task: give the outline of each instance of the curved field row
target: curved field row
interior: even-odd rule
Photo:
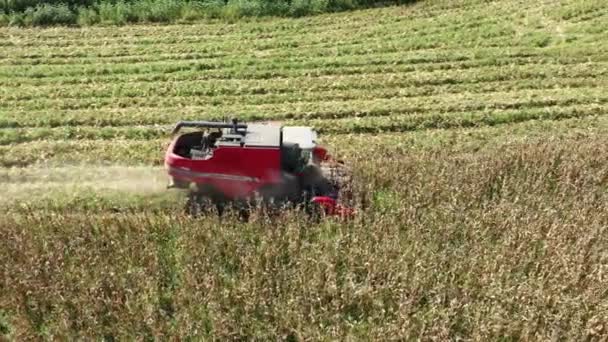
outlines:
[[[15,46],[17,42],[35,45],[36,39],[32,39],[32,31],[36,33],[36,38],[47,40],[46,44],[66,45],[86,38],[88,44],[102,44],[107,41],[119,40],[124,42],[149,43],[153,37],[157,37],[162,44],[163,39],[173,42],[177,39],[185,39],[199,37],[206,40],[243,39],[271,38],[278,35],[287,39],[325,35],[329,38],[336,36],[328,32],[347,34],[354,32],[366,32],[388,28],[396,24],[406,27],[418,28],[422,31],[440,32],[443,28],[435,23],[445,24],[452,28],[474,27],[489,20],[485,14],[490,7],[499,10],[505,6],[496,2],[488,6],[475,2],[468,5],[458,4],[446,15],[445,9],[433,9],[433,4],[421,3],[410,7],[367,10],[340,14],[324,15],[299,19],[280,19],[276,20],[256,19],[228,25],[222,22],[206,24],[186,25],[141,26],[112,28],[109,33],[107,29],[97,27],[81,29],[60,28],[49,30],[14,29],[0,32],[0,37],[12,38],[3,42],[8,46]],[[455,20],[466,13],[470,19],[466,24]],[[177,30],[182,31],[178,38],[173,33]],[[81,35],[73,35],[73,31],[78,31]],[[441,12],[441,16],[434,15]]]
[[[118,68],[103,64],[101,68],[84,67],[91,74],[84,78],[78,73],[78,68],[70,65],[58,68],[47,66],[36,69],[25,69],[21,72],[30,75],[26,77],[14,73],[12,68],[8,68],[6,78],[0,80],[0,84],[9,87],[24,85],[42,85],[51,83],[57,85],[71,85],[94,82],[146,81],[217,80],[227,79],[242,80],[249,78],[258,79],[320,75],[319,69],[331,75],[373,72],[383,65],[382,72],[401,72],[442,70],[448,68],[471,68],[482,66],[500,65],[593,63],[605,61],[606,47],[593,43],[578,46],[585,49],[566,50],[559,48],[544,49],[541,51],[528,48],[518,48],[507,51],[497,48],[470,51],[457,49],[447,50],[429,50],[417,53],[397,52],[371,52],[367,55],[324,58],[313,60],[296,55],[280,59],[271,64],[264,64],[260,71],[254,68],[260,61],[257,57],[246,60],[199,62],[192,61],[176,67],[166,63],[152,63],[151,67],[125,64]]]
[[[210,106],[227,105],[237,102],[247,105],[288,104],[292,102],[310,102],[323,99],[324,94],[329,102],[338,99],[345,100],[404,97],[413,98],[427,95],[452,93],[467,89],[471,92],[484,93],[492,90],[487,88],[497,83],[496,91],[500,91],[504,83],[504,90],[513,89],[509,85],[519,81],[522,89],[547,89],[550,93],[552,88],[603,87],[603,76],[608,74],[608,68],[602,63],[567,65],[549,65],[541,72],[536,71],[533,66],[512,67],[508,74],[501,68],[488,67],[479,69],[429,72],[417,72],[414,77],[407,77],[402,74],[384,75],[380,73],[366,81],[367,74],[336,78],[311,78],[289,79],[278,82],[240,82],[228,81],[223,84],[185,83],[179,85],[131,86],[114,85],[108,88],[90,85],[77,91],[74,87],[66,92],[61,88],[48,88],[51,94],[41,91],[35,92],[35,87],[29,91],[7,93],[0,102],[0,107],[12,111],[29,110],[79,110],[91,108],[103,109],[133,107],[159,107]],[[316,81],[308,84],[307,79]],[[590,80],[587,85],[584,80]]]
[[[204,118],[214,114],[217,106],[227,106],[239,101],[248,106],[249,116],[284,118],[296,118],[303,115],[302,110],[311,109],[305,103],[346,101],[345,107],[349,107],[349,102],[392,99],[401,104],[405,99],[409,99],[408,107],[420,103],[421,99],[435,102],[434,98],[441,97],[452,98],[472,89],[479,95],[481,105],[488,103],[488,96],[495,93],[500,95],[507,94],[509,99],[514,94],[521,94],[522,98],[534,97],[545,91],[552,95],[557,89],[568,89],[566,94],[590,92],[595,95],[599,89],[608,86],[607,82],[591,78],[574,78],[555,83],[549,83],[543,80],[477,83],[473,86],[466,84],[458,84],[398,87],[393,85],[386,88],[366,88],[358,89],[354,87],[346,94],[338,88],[324,91],[305,90],[300,92],[287,90],[277,93],[267,93],[262,87],[257,95],[195,95],[173,96],[171,102],[167,102],[165,97],[122,96],[97,98],[89,102],[81,103],[82,108],[69,107],[56,110],[49,100],[36,100],[37,108],[46,103],[45,109],[23,109],[15,106],[15,110],[7,110],[4,120],[0,119],[0,127],[20,127],[37,126],[39,123],[28,121],[31,117],[41,113],[48,113],[49,109],[56,113],[51,117],[60,117],[69,112],[77,112],[66,116],[66,120],[78,113],[82,113],[82,121],[91,116],[87,112],[99,115],[108,112],[117,112],[132,113],[136,111],[153,109],[150,114],[161,111],[173,113],[178,109],[188,108],[192,110],[199,108],[199,115]],[[305,117],[327,117],[321,112],[304,112]],[[263,112],[263,107],[257,109],[251,106],[267,106],[274,105],[279,106],[270,112]],[[290,109],[290,104],[304,104],[301,109]],[[330,117],[344,116],[339,111]],[[603,101],[598,94],[595,103]],[[19,122],[10,120],[19,117]],[[571,99],[577,96],[565,95]],[[324,112],[328,109],[319,108]],[[6,108],[11,108],[8,102]],[[73,121],[68,125],[74,125]],[[279,112],[285,110],[284,114]]]
[[[182,69],[188,65],[195,70],[216,70],[228,67],[240,67],[265,63],[276,65],[291,65],[299,67],[316,66],[324,62],[340,64],[356,63],[371,58],[380,61],[401,61],[403,57],[410,55],[407,62],[418,63],[424,62],[420,55],[424,56],[428,51],[437,53],[444,61],[460,51],[461,56],[465,46],[454,46],[446,51],[444,47],[438,48],[435,41],[421,44],[398,38],[395,43],[379,38],[378,43],[362,41],[358,43],[353,47],[342,47],[332,44],[325,48],[317,50],[297,47],[292,51],[276,56],[250,49],[244,53],[234,54],[230,57],[222,58],[227,52],[213,52],[209,57],[206,51],[185,52],[173,51],[184,54],[194,56],[199,63],[193,64],[192,58],[180,61],[171,59],[178,64]],[[141,68],[140,63],[132,63],[137,61],[122,61],[111,64],[102,60],[97,64],[78,64],[78,58],[70,59],[70,64],[57,65],[33,62],[21,65],[0,65],[0,75],[6,76],[29,77],[38,77],[67,76],[76,69],[85,69],[87,74],[94,74],[95,69],[104,69],[124,73],[130,69]],[[163,63],[161,58],[160,62],[152,61],[142,61],[154,68],[150,72],[173,70],[162,68],[167,66],[167,62]],[[497,52],[496,57],[504,56],[504,51],[498,50],[509,47],[489,45],[491,46],[479,46],[478,49],[484,48],[490,48]],[[514,48],[519,50],[526,45],[515,44]],[[145,54],[157,54],[152,51]],[[470,51],[465,56],[471,57]],[[371,49],[370,45],[377,47]]]
[[[393,86],[401,87],[431,85],[439,85],[447,78],[452,83],[470,83],[515,80],[519,78],[523,81],[529,78],[545,79],[556,84],[564,77],[602,76],[608,69],[606,55],[601,55],[561,60],[536,60],[529,58],[480,59],[474,61],[419,63],[408,63],[401,61],[397,63],[383,62],[371,62],[375,68],[390,64],[392,71],[373,72],[372,64],[364,64],[359,73],[353,73],[353,63],[346,64],[352,73],[310,76],[305,74],[313,72],[318,73],[320,69],[309,66],[298,75],[294,75],[278,82],[274,79],[227,79],[208,80],[210,71],[181,73],[186,77],[172,75],[171,79],[142,81],[130,75],[112,81],[92,79],[76,88],[71,84],[63,84],[59,81],[51,84],[36,84],[20,83],[14,86],[0,87],[3,101],[18,101],[44,97],[78,98],[150,95],[162,92],[162,96],[183,96],[189,94],[201,96],[235,95],[284,93],[288,90],[295,91],[325,90],[336,89],[340,87],[344,90]],[[11,78],[11,82],[17,82],[18,78]],[[595,58],[593,63],[588,62],[589,58]],[[504,68],[510,68],[507,76]],[[341,69],[336,66],[332,72]],[[543,71],[537,71],[541,66]]]
[[[511,29],[497,29],[497,33],[483,33],[483,39],[469,41],[466,37],[477,36],[482,32],[465,32],[458,36],[446,35],[444,30],[437,35],[427,37],[425,33],[410,34],[407,29],[398,27],[398,32],[380,31],[374,34],[350,36],[331,35],[336,41],[315,37],[319,41],[311,42],[302,41],[302,37],[295,38],[291,43],[278,35],[268,39],[272,42],[278,41],[279,46],[254,44],[231,44],[229,38],[214,44],[198,37],[188,41],[176,41],[166,46],[152,39],[149,46],[140,47],[125,43],[110,44],[104,43],[99,46],[86,46],[87,39],[62,48],[37,45],[35,50],[24,44],[11,49],[11,55],[5,55],[1,62],[5,64],[23,65],[28,63],[37,64],[45,63],[58,64],[63,61],[73,59],[82,63],[106,62],[137,57],[144,58],[158,59],[168,51],[185,55],[189,54],[201,58],[242,56],[242,55],[260,58],[293,56],[295,54],[308,57],[336,56],[375,51],[379,52],[393,49],[412,52],[431,49],[498,48],[537,48],[541,40],[548,40],[547,45],[553,40],[556,45],[565,38],[550,32],[533,30],[525,33],[519,33]],[[572,36],[578,43],[590,43],[606,37],[605,31],[594,34],[588,33],[584,36]],[[235,52],[235,46],[240,48]],[[261,40],[256,38],[256,43]]]
[[[298,35],[291,39],[285,36],[269,35],[258,35],[247,38],[237,37],[232,38],[246,44],[230,44],[231,37],[222,37],[218,40],[207,40],[203,37],[197,36],[171,36],[167,40],[146,37],[135,40],[127,37],[123,40],[109,40],[105,39],[76,41],[48,40],[37,45],[37,54],[32,54],[30,50],[37,41],[19,40],[14,49],[16,56],[33,57],[45,53],[49,53],[51,58],[56,53],[69,49],[71,56],[88,56],[101,48],[106,56],[110,50],[119,55],[131,52],[145,51],[149,53],[157,53],[179,47],[183,48],[187,47],[188,51],[206,52],[221,51],[227,53],[236,54],[240,52],[277,53],[283,54],[299,50],[306,49],[305,54],[326,54],[335,49],[340,49],[348,51],[356,48],[397,45],[409,50],[432,47],[451,47],[460,46],[454,41],[463,40],[466,36],[479,35],[478,28],[474,27],[462,31],[453,26],[454,32],[460,32],[456,35],[446,36],[443,29],[434,29],[427,32],[423,30],[413,35],[407,33],[407,28],[396,23],[385,27],[366,26],[372,30],[359,32],[358,36],[352,37],[351,31],[339,32],[326,31],[322,33],[310,35]],[[497,26],[468,44],[474,43],[483,46],[507,46],[527,41],[522,37],[516,37],[513,30],[507,26]]]
[[[6,41],[14,40],[14,45],[10,49],[11,53],[3,56],[3,63],[47,63],[55,59],[70,58],[99,61],[103,58],[160,55],[170,51],[186,54],[197,54],[201,57],[212,57],[254,54],[258,57],[275,56],[300,55],[314,57],[339,53],[348,54],[361,50],[395,48],[408,51],[432,48],[474,48],[500,46],[525,47],[537,47],[537,43],[545,39],[558,41],[562,38],[543,28],[529,28],[522,33],[520,27],[494,20],[489,25],[484,18],[478,22],[454,23],[454,18],[449,18],[445,26],[437,26],[437,22],[433,21],[428,30],[422,23],[412,23],[408,25],[389,23],[385,26],[377,24],[367,25],[354,36],[351,30],[339,32],[324,28],[322,33],[314,33],[315,26],[311,26],[312,33],[294,33],[293,38],[277,33],[271,35],[257,34],[248,38],[231,36],[227,34],[218,36],[216,40],[210,40],[199,34],[188,35],[188,27],[178,27],[184,32],[178,36],[171,35],[167,41],[163,41],[162,36],[152,33],[131,37],[124,37],[124,41],[115,41],[111,39],[90,37],[87,31],[82,31],[80,40],[73,40],[45,38],[39,36],[28,41],[27,37],[11,38],[12,34],[7,37]],[[600,31],[595,34],[589,34],[579,39],[592,42],[605,35]],[[236,40],[243,44],[232,44]],[[54,42],[61,45],[48,45]]]
[[[558,140],[567,139],[574,141],[591,137],[601,138],[608,134],[608,114],[605,108],[601,111],[590,109],[571,116],[569,112],[556,113],[553,120],[539,112],[530,119],[504,125],[500,124],[474,127],[452,126],[447,125],[443,128],[392,132],[362,134],[349,132],[346,121],[344,134],[327,134],[322,136],[322,142],[332,147],[335,154],[345,158],[352,158],[358,156],[364,151],[371,153],[375,151],[409,151],[414,154],[426,149],[446,151],[466,151],[484,148],[492,149],[514,142]],[[161,137],[138,140],[120,139],[115,137],[108,140],[100,140],[98,135],[94,139],[38,140],[12,145],[0,145],[0,167],[26,167],[37,164],[46,165],[98,165],[102,164],[117,165],[162,165],[165,149],[168,143],[167,135]],[[387,126],[404,118],[386,121]],[[351,121],[350,125],[357,125],[357,121]],[[456,114],[452,120],[457,120]],[[156,131],[163,131],[162,127]],[[505,112],[502,117],[509,114]]]
[[[212,104],[189,105],[173,104],[166,106],[149,106],[148,102],[138,103],[131,99],[130,105],[137,108],[133,110],[126,108],[82,110],[56,111],[45,112],[35,111],[7,112],[0,121],[0,127],[28,127],[93,125],[98,126],[118,126],[164,124],[171,124],[180,119],[218,119],[239,113],[239,117],[246,120],[295,119],[303,120],[318,119],[329,119],[370,116],[383,116],[412,113],[435,113],[439,112],[512,109],[521,110],[554,106],[583,105],[600,105],[607,102],[604,90],[600,88],[568,88],[522,90],[469,94],[454,93],[449,95],[443,94],[430,96],[375,98],[364,100],[327,100],[323,102],[311,101],[299,101],[276,104],[258,105],[243,104],[216,106]]]
[[[489,108],[458,111],[454,110],[441,112],[412,112],[405,114],[394,112],[379,112],[372,116],[361,116],[357,117],[309,119],[304,120],[292,119],[283,120],[285,124],[306,125],[312,125],[324,134],[331,134],[403,132],[431,129],[445,129],[502,125],[535,120],[559,120],[600,116],[608,115],[608,98],[601,104],[587,105],[583,106],[572,103],[566,105],[561,103],[516,109],[493,109]],[[168,138],[172,128],[171,124],[164,125],[109,127],[82,126],[47,128],[4,129],[0,131],[0,145],[12,145],[44,140],[49,141],[105,140],[150,140]],[[268,117],[267,120],[276,120],[281,118]]]
[[[608,39],[603,31],[583,34],[584,27],[604,14],[604,9],[572,6],[556,12],[533,4],[513,6],[510,2],[483,2],[468,0],[448,3],[434,1],[403,7],[394,7],[291,20],[260,20],[232,25],[213,22],[190,25],[37,29],[31,30],[0,29],[3,47],[0,62],[0,146],[27,146],[36,142],[78,141],[92,149],[95,142],[121,141],[128,145],[166,139],[167,126],[181,119],[220,119],[234,115],[246,120],[279,120],[295,124],[312,124],[329,136],[356,133],[403,132],[427,129],[493,126],[535,120],[553,121],[606,115],[608,64],[606,45],[596,43]],[[503,17],[487,16],[492,11],[506,13]],[[465,14],[469,20],[459,20]]]
[[[548,49],[542,53],[521,47],[507,52],[498,47],[481,50],[473,55],[465,50],[457,48],[445,49],[431,48],[411,51],[396,45],[383,45],[374,50],[363,47],[355,49],[340,49],[322,50],[314,55],[308,55],[304,53],[287,53],[279,55],[251,52],[246,54],[230,55],[224,52],[214,52],[210,53],[172,50],[171,54],[164,53],[146,52],[142,54],[129,54],[117,57],[108,57],[104,59],[84,60],[78,57],[45,58],[44,62],[21,60],[20,65],[4,65],[0,64],[0,68],[5,76],[24,77],[26,72],[34,71],[41,73],[48,71],[53,68],[68,72],[73,69],[85,67],[89,70],[105,67],[113,67],[120,70],[129,65],[138,66],[149,63],[157,67],[163,66],[168,61],[179,62],[182,66],[197,60],[200,64],[206,64],[206,70],[220,70],[226,68],[241,67],[263,63],[270,63],[274,66],[312,67],[326,64],[351,65],[355,63],[365,66],[360,62],[369,61],[372,65],[387,62],[403,64],[413,64],[451,62],[459,62],[483,57],[498,60],[516,57],[530,57],[536,55],[552,56],[563,60],[570,56],[556,49]],[[591,46],[597,53],[600,59],[605,47]],[[56,73],[47,76],[61,75],[68,76]]]

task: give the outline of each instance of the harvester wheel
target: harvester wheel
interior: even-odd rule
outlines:
[[[248,222],[250,217],[250,204],[245,201],[240,201],[235,203],[235,206],[234,206],[237,211],[238,219],[242,222]]]
[[[216,209],[221,216],[223,210],[218,203],[214,203],[213,199],[208,196],[196,193],[190,193],[187,200],[186,205],[186,213],[191,216],[198,217],[212,213]]]
[[[189,193],[186,202],[184,209],[185,214],[191,216],[199,216],[198,207],[196,196],[195,194]]]
[[[319,204],[311,201],[310,201],[306,203],[305,208],[304,208],[310,222],[314,224],[320,223],[325,214],[324,208]]]

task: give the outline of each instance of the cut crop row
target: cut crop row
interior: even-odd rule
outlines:
[[[463,93],[485,93],[535,89],[568,88],[596,88],[606,86],[607,79],[576,72],[571,74],[548,78],[547,75],[530,73],[517,80],[491,80],[491,73],[484,74],[487,80],[464,79],[456,80],[449,76],[426,77],[428,84],[407,74],[372,74],[322,78],[297,78],[273,82],[261,81],[180,82],[127,84],[89,84],[78,87],[20,87],[18,91],[4,94],[0,107],[19,109],[27,106],[31,102],[35,102],[37,107],[44,105],[48,108],[54,108],[53,103],[79,102],[88,107],[93,106],[98,107],[127,101],[156,103],[161,99],[169,99],[183,103],[194,104],[203,102],[218,105],[237,103],[256,105],[300,101],[323,101],[403,97],[411,97]],[[503,73],[496,73],[497,78],[503,77]]]
[[[165,63],[119,64],[110,68],[105,64],[98,68],[89,66],[67,65],[60,67],[45,66],[16,69],[12,68],[4,68],[5,79],[0,80],[0,85],[17,86],[24,84],[42,85],[47,84],[78,84],[90,82],[114,83],[127,80],[131,82],[146,81],[158,82],[164,80],[177,81],[181,80],[230,79],[265,79],[273,77],[299,77],[309,75],[333,75],[374,72],[372,71],[392,72],[431,71],[452,68],[469,68],[509,65],[511,59],[516,65],[535,64],[551,64],[596,63],[605,61],[606,52],[605,47],[596,45],[584,45],[572,50],[555,49],[545,50],[542,54],[537,51],[519,48],[506,53],[501,49],[477,50],[474,56],[463,50],[440,51],[430,50],[420,54],[398,53],[373,53],[368,56],[349,56],[316,59],[312,61],[297,55],[279,59],[269,64],[260,62],[257,58],[216,61],[212,58],[209,63],[192,61],[174,65]],[[84,79],[81,73],[89,75]]]
[[[608,115],[608,109],[607,105],[571,105],[567,106],[550,106],[538,108],[528,108],[516,110],[510,109],[502,110],[482,109],[467,111],[438,112],[436,111],[401,114],[387,111],[386,116],[379,116],[338,119],[328,119],[286,120],[284,124],[297,124],[312,125],[322,133],[330,134],[402,132],[430,129],[447,129],[473,127],[493,126],[535,120],[560,120],[572,118],[581,118]],[[152,140],[164,138],[168,139],[173,125],[161,126],[99,127],[88,126],[44,128],[4,129],[0,131],[0,145],[11,145],[27,143],[34,141],[118,140]]]
[[[265,105],[246,105],[240,104],[217,106],[206,104],[197,105],[172,103],[172,98],[166,99],[166,108],[158,105],[151,106],[149,101],[132,102],[128,105],[134,109],[107,108],[103,109],[58,111],[7,111],[0,118],[0,127],[46,127],[73,125],[111,126],[162,124],[172,124],[178,119],[206,119],[228,117],[235,115],[249,120],[270,119],[324,119],[369,116],[383,116],[395,114],[504,109],[513,109],[540,108],[550,106],[564,106],[578,104],[603,104],[607,100],[602,88],[576,88],[570,89],[532,90],[509,92],[498,92],[483,94],[453,94],[449,96],[438,95],[407,98],[312,102],[295,102]]]
[[[196,37],[189,41],[175,41],[169,46],[164,46],[155,39],[149,42],[153,45],[136,46],[133,42],[140,42],[144,39],[129,39],[129,43],[110,44],[106,41],[100,42],[101,46],[89,45],[88,39],[68,45],[65,50],[46,46],[37,39],[32,42],[33,46],[17,45],[5,50],[11,54],[5,56],[4,64],[13,61],[19,64],[30,62],[43,63],[57,59],[68,58],[81,59],[81,63],[91,63],[91,58],[105,57],[119,60],[132,56],[140,56],[139,62],[148,61],[143,56],[161,56],[169,51],[187,56],[194,54],[210,57],[220,54],[226,56],[235,56],[249,55],[259,58],[285,57],[297,55],[310,58],[329,56],[368,54],[372,51],[378,52],[403,51],[414,51],[431,48],[452,49],[462,49],[472,44],[471,48],[482,49],[501,47],[523,48],[525,47],[534,48],[534,32],[529,36],[518,37],[513,31],[507,36],[488,37],[486,33],[479,33],[482,37],[465,32],[462,37],[455,37],[448,28],[440,37],[426,37],[424,32],[413,35],[404,28],[397,26],[396,31],[379,32],[366,36],[361,34],[354,37],[344,37],[334,34],[330,35],[336,42],[314,36],[317,42],[306,43],[300,36],[290,42],[281,37],[277,42],[278,46],[249,44],[231,44],[232,40],[228,38],[215,42]]]
[[[120,63],[111,63],[101,60],[96,64],[78,64],[78,59],[59,66],[46,64],[0,65],[0,75],[16,77],[22,76],[35,77],[70,76],[79,71],[86,75],[94,75],[105,71],[115,73],[172,72],[185,69],[200,70],[220,70],[228,68],[242,68],[253,65],[263,64],[267,68],[293,69],[291,68],[305,69],[326,67],[378,65],[383,64],[411,64],[457,62],[470,59],[471,55],[460,48],[447,51],[426,50],[419,53],[409,51],[408,47],[397,44],[380,46],[376,49],[369,49],[367,42],[354,49],[347,50],[333,47],[329,49],[321,50],[319,54],[312,56],[307,52],[300,50],[287,54],[277,56],[261,54],[253,50],[226,58],[216,58],[217,52],[213,53],[209,59],[206,52],[186,52],[202,55],[204,59],[182,60],[171,59],[172,65],[166,61],[143,61],[133,64],[134,61],[125,60]],[[510,53],[505,56],[504,51],[493,49],[496,54],[488,56],[497,61],[509,57],[516,57]],[[605,48],[596,46],[593,50],[604,51]],[[146,55],[154,55],[154,52],[147,52]],[[521,51],[523,47],[517,47],[517,51]]]
[[[382,133],[364,134],[358,133],[334,135],[327,132],[321,135],[321,141],[330,147],[332,152],[342,157],[353,158],[375,151],[385,153],[407,150],[414,154],[418,154],[428,149],[443,151],[476,151],[481,148],[494,149],[518,141],[545,141],[557,139],[582,139],[593,136],[600,137],[608,135],[608,115],[596,115],[589,111],[586,115],[564,118],[558,121],[538,120],[521,121],[503,125],[468,127],[412,131],[396,133]],[[45,140],[0,147],[0,167],[24,167],[40,163],[51,166],[112,164],[117,165],[161,165],[169,138],[145,140],[91,140],[63,141]]]
[[[138,85],[114,85],[105,91],[103,85],[97,86],[94,82],[87,86],[77,88],[65,87],[46,88],[57,94],[53,96],[45,96],[45,92],[38,88],[17,92],[14,88],[0,87],[0,94],[5,93],[0,102],[0,107],[11,108],[25,108],[29,109],[46,108],[86,108],[92,106],[104,106],[104,102],[117,103],[115,98],[126,97],[130,98],[145,96],[147,100],[152,101],[154,96],[171,97],[175,96],[182,97],[194,96],[201,97],[209,96],[251,94],[265,95],[276,93],[286,93],[290,88],[297,99],[298,90],[309,91],[325,91],[332,89],[348,91],[352,80],[358,81],[352,83],[354,88],[361,88],[362,79],[368,76],[356,73],[350,77],[339,76],[335,78],[318,76],[304,76],[293,79],[284,79],[280,81],[246,81],[228,80],[216,83],[198,82],[177,84],[169,83],[164,87],[157,83],[154,87]],[[390,74],[377,73],[370,75],[370,88],[376,87],[373,82],[381,82],[383,77],[390,83],[394,83],[396,87],[404,87],[445,86],[461,84],[469,84],[474,87],[476,83],[520,80],[529,78],[544,79],[550,84],[560,85],[559,78],[599,77],[608,73],[608,67],[603,63],[560,65],[547,64],[541,71],[534,65],[512,66],[507,74],[503,68],[487,67],[468,70],[444,70],[427,72],[419,71],[406,75],[394,72]],[[64,92],[64,88],[74,92],[79,89],[82,94],[82,101],[79,97]],[[197,101],[208,102],[202,98]],[[87,92],[86,88],[95,89]],[[23,101],[30,99],[34,101]]]
[[[478,79],[487,73],[493,75],[501,73],[508,66],[510,73],[524,73],[521,77],[535,77],[544,76],[554,72],[561,76],[583,76],[595,71],[601,73],[608,69],[606,54],[602,51],[595,54],[588,51],[588,55],[556,58],[548,58],[525,56],[484,57],[475,59],[457,54],[450,56],[431,54],[427,57],[419,56],[399,59],[399,54],[379,55],[370,60],[359,58],[344,58],[342,62],[330,59],[313,63],[294,58],[292,62],[283,61],[279,64],[272,64],[272,72],[290,79],[278,81],[279,85],[284,87],[286,83],[295,87],[302,87],[301,83],[313,86],[320,82],[329,83],[337,82],[344,83],[352,79],[361,83],[364,77],[377,82],[386,77],[391,81],[397,79],[415,79],[420,73],[427,78],[435,75],[439,78],[456,75],[460,79]],[[272,89],[277,80],[255,79],[246,79],[247,74],[260,72],[253,68],[256,64],[216,68],[210,65],[209,69],[196,71],[198,63],[188,63],[176,68],[155,70],[152,65],[140,65],[130,69],[141,74],[125,74],[123,70],[93,69],[89,67],[80,68],[71,64],[65,71],[68,75],[61,75],[62,67],[54,71],[55,75],[46,75],[41,78],[32,78],[14,75],[8,76],[0,82],[0,90],[11,91],[2,98],[8,99],[28,96],[27,88],[32,86],[31,92],[44,95],[46,89],[60,90],[78,84],[78,90],[89,88],[100,89],[98,93],[109,87],[124,89],[127,82],[129,87],[137,88],[156,87],[159,83],[168,82],[171,86],[217,88],[231,86],[245,91],[249,88],[263,86],[268,89]],[[79,71],[96,73],[85,78],[75,76]],[[483,80],[490,80],[489,76],[483,76]],[[542,72],[538,72],[536,68],[543,68]],[[36,74],[40,71],[32,71]]]
[[[374,117],[334,120],[309,120],[305,122],[315,127],[320,131],[329,134],[368,133],[403,132],[430,129],[445,129],[490,126],[501,125],[534,120],[561,120],[566,119],[608,115],[608,107],[604,105],[575,105],[577,106],[559,107],[537,108],[522,110],[493,110],[466,112],[428,113]]]
[[[354,30],[372,35],[380,33],[390,34],[392,30],[403,28],[412,29],[417,29],[420,35],[432,35],[446,31],[466,31],[467,27],[463,27],[462,23],[453,19],[460,14],[456,11],[450,16],[445,16],[434,18],[423,17],[420,21],[408,15],[413,12],[397,8],[382,10],[388,14],[398,12],[402,15],[388,15],[380,19],[374,18],[381,10],[372,12],[363,10],[358,20],[338,21],[333,18],[311,18],[295,21],[280,21],[263,25],[242,23],[238,26],[228,26],[219,24],[184,26],[179,28],[184,34],[177,36],[171,34],[171,29],[177,29],[173,26],[154,28],[145,27],[132,30],[100,28],[84,29],[81,38],[58,39],[66,35],[52,31],[39,36],[48,44],[53,42],[58,43],[54,47],[64,46],[85,40],[100,46],[109,42],[114,42],[120,45],[127,43],[154,44],[185,42],[189,39],[202,39],[212,42],[218,39],[235,40],[243,41],[248,40],[252,41],[266,38],[272,41],[277,35],[288,41],[295,38],[301,41],[303,37],[313,39],[321,38],[326,41],[347,35]],[[38,46],[30,36],[20,36],[19,32],[14,32],[14,36],[19,37],[19,43],[32,46]],[[471,20],[483,22],[493,20],[481,15],[489,10],[482,8],[477,18]],[[155,37],[154,43],[145,37]],[[445,25],[436,25],[442,21]],[[473,13],[468,13],[474,18]]]

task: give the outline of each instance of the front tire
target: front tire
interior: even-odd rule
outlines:
[[[307,215],[308,219],[311,223],[316,224],[320,223],[324,216],[325,216],[325,212],[324,208],[320,204],[310,201],[308,201],[305,206],[305,211]]]
[[[212,199],[208,196],[196,193],[190,193],[186,202],[185,209],[186,214],[193,217],[199,217],[210,214],[214,209],[219,209]]]

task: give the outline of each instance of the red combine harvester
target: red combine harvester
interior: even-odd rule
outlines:
[[[243,124],[234,120],[230,122],[183,121],[178,123],[173,131],[174,136],[183,128],[195,128],[194,132],[180,133],[171,143],[165,157],[165,166],[170,177],[169,187],[189,190],[187,212],[193,215],[215,209],[220,216],[228,204],[236,207],[242,216],[248,217],[248,209],[262,203],[268,208],[283,208],[287,206],[303,206],[309,214],[324,214],[330,216],[351,217],[355,211],[340,204],[338,198],[343,189],[345,177],[340,164],[332,160],[325,148],[316,144],[316,132],[308,127],[285,127],[275,124]]]

